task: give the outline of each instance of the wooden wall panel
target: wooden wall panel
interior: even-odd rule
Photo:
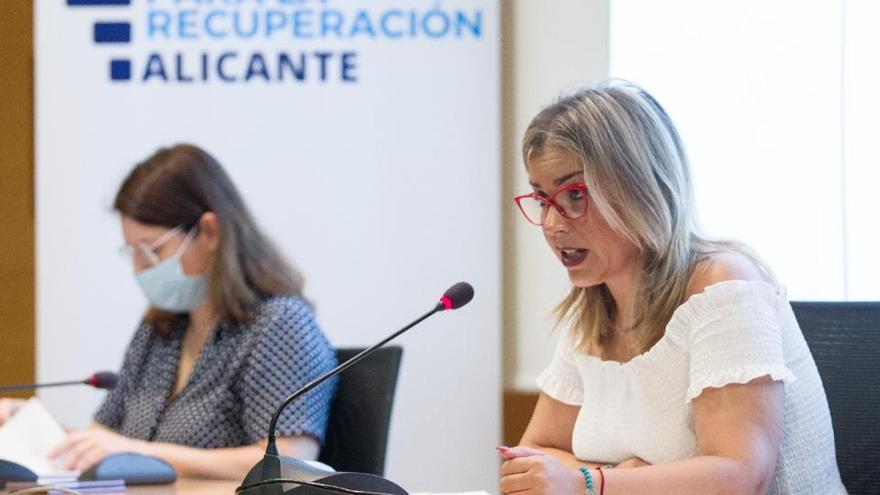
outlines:
[[[0,384],[32,382],[35,374],[35,331],[34,160],[33,41],[33,5],[31,1],[16,0],[3,3],[3,13],[0,17],[0,107],[0,184]]]
[[[534,410],[538,397],[538,392],[526,392],[511,390],[504,391],[503,408],[503,439],[504,445],[511,446],[517,445],[524,432]]]

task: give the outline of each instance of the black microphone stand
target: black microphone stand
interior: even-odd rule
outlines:
[[[83,384],[87,384],[87,382],[82,380],[73,380],[75,381],[58,382],[38,384],[23,384],[0,386],[0,393],[16,392],[32,390],[36,388],[44,388],[61,386]]]
[[[406,491],[398,485],[382,477],[373,474],[326,471],[297,459],[278,455],[275,432],[277,422],[282,412],[290,403],[316,387],[331,377],[339,374],[387,343],[434,314],[441,311],[458,308],[470,302],[474,294],[473,286],[465,282],[459,282],[448,289],[433,309],[411,323],[309,383],[289,396],[275,412],[270,423],[267,448],[263,458],[250,471],[235,492],[250,495],[282,495],[286,494],[309,495],[326,495],[327,491],[337,492],[359,495],[408,495]],[[284,485],[295,485],[292,489],[284,491]]]
[[[338,366],[304,386],[300,389],[288,397],[276,411],[271,420],[269,430],[268,442],[266,454],[277,455],[276,440],[275,434],[277,422],[283,410],[291,403],[306,393],[310,391],[328,379],[341,373],[361,360],[365,357],[395,338],[434,314],[445,309],[440,302],[433,309],[408,325],[374,345],[364,350]]]
[[[96,388],[103,389],[113,389],[117,385],[118,377],[117,373],[106,371],[96,373],[84,380],[78,380],[58,382],[5,385],[0,385],[0,393],[18,392],[31,390],[41,388],[55,387],[73,385],[89,385]]]
[[[275,433],[277,422],[286,407],[301,396],[317,387],[328,379],[341,373],[387,343],[439,311],[447,309],[443,303],[438,303],[433,309],[406,326],[307,384],[289,396],[275,412],[270,422],[266,452],[262,460],[253,467],[235,492],[250,495],[276,495],[291,493],[306,495],[315,494],[324,494],[328,491],[337,491],[345,493],[372,492],[401,495],[407,495],[406,491],[398,485],[382,477],[365,473],[337,473],[321,469],[297,459],[278,455]],[[283,484],[294,484],[299,486],[287,492],[283,491]],[[325,487],[318,488],[313,482],[320,480]],[[308,482],[308,485],[296,483],[299,481]]]

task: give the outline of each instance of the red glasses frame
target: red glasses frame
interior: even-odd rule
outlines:
[[[537,226],[543,225],[544,212],[541,216],[541,222],[536,222],[531,219],[527,213],[522,203],[523,199],[534,199],[548,204],[553,206],[559,214],[568,219],[575,219],[583,217],[589,209],[589,199],[588,190],[585,184],[581,183],[577,183],[562,187],[555,191],[552,196],[548,197],[535,192],[528,194],[520,195],[513,198],[524,218],[530,223]],[[584,210],[582,214],[575,216],[569,215],[562,206],[557,203],[555,199],[559,194],[572,190],[578,190],[584,193]]]

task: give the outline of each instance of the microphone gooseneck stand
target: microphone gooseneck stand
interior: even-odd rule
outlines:
[[[6,385],[0,386],[0,394],[25,391],[41,388],[45,388],[74,385],[88,385],[100,389],[113,390],[118,383],[119,377],[117,373],[108,371],[103,371],[95,373],[84,380],[78,380],[58,382]]]
[[[326,495],[327,491],[357,495],[409,495],[403,488],[387,479],[373,474],[327,471],[297,459],[279,455],[276,446],[276,424],[283,410],[292,402],[321,384],[328,379],[341,373],[387,343],[434,314],[445,310],[456,309],[470,302],[474,293],[472,286],[464,282],[459,282],[448,289],[434,308],[411,323],[302,387],[287,398],[275,412],[269,426],[268,443],[265,455],[249,472],[235,493],[246,495],[282,495],[286,494],[307,495]],[[285,485],[293,485],[290,489],[284,490]]]

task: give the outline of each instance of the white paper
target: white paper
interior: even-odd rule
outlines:
[[[62,467],[61,459],[53,461],[48,459],[47,453],[66,439],[66,435],[63,429],[38,399],[33,397],[0,427],[0,459],[15,462],[42,476],[58,474]]]

